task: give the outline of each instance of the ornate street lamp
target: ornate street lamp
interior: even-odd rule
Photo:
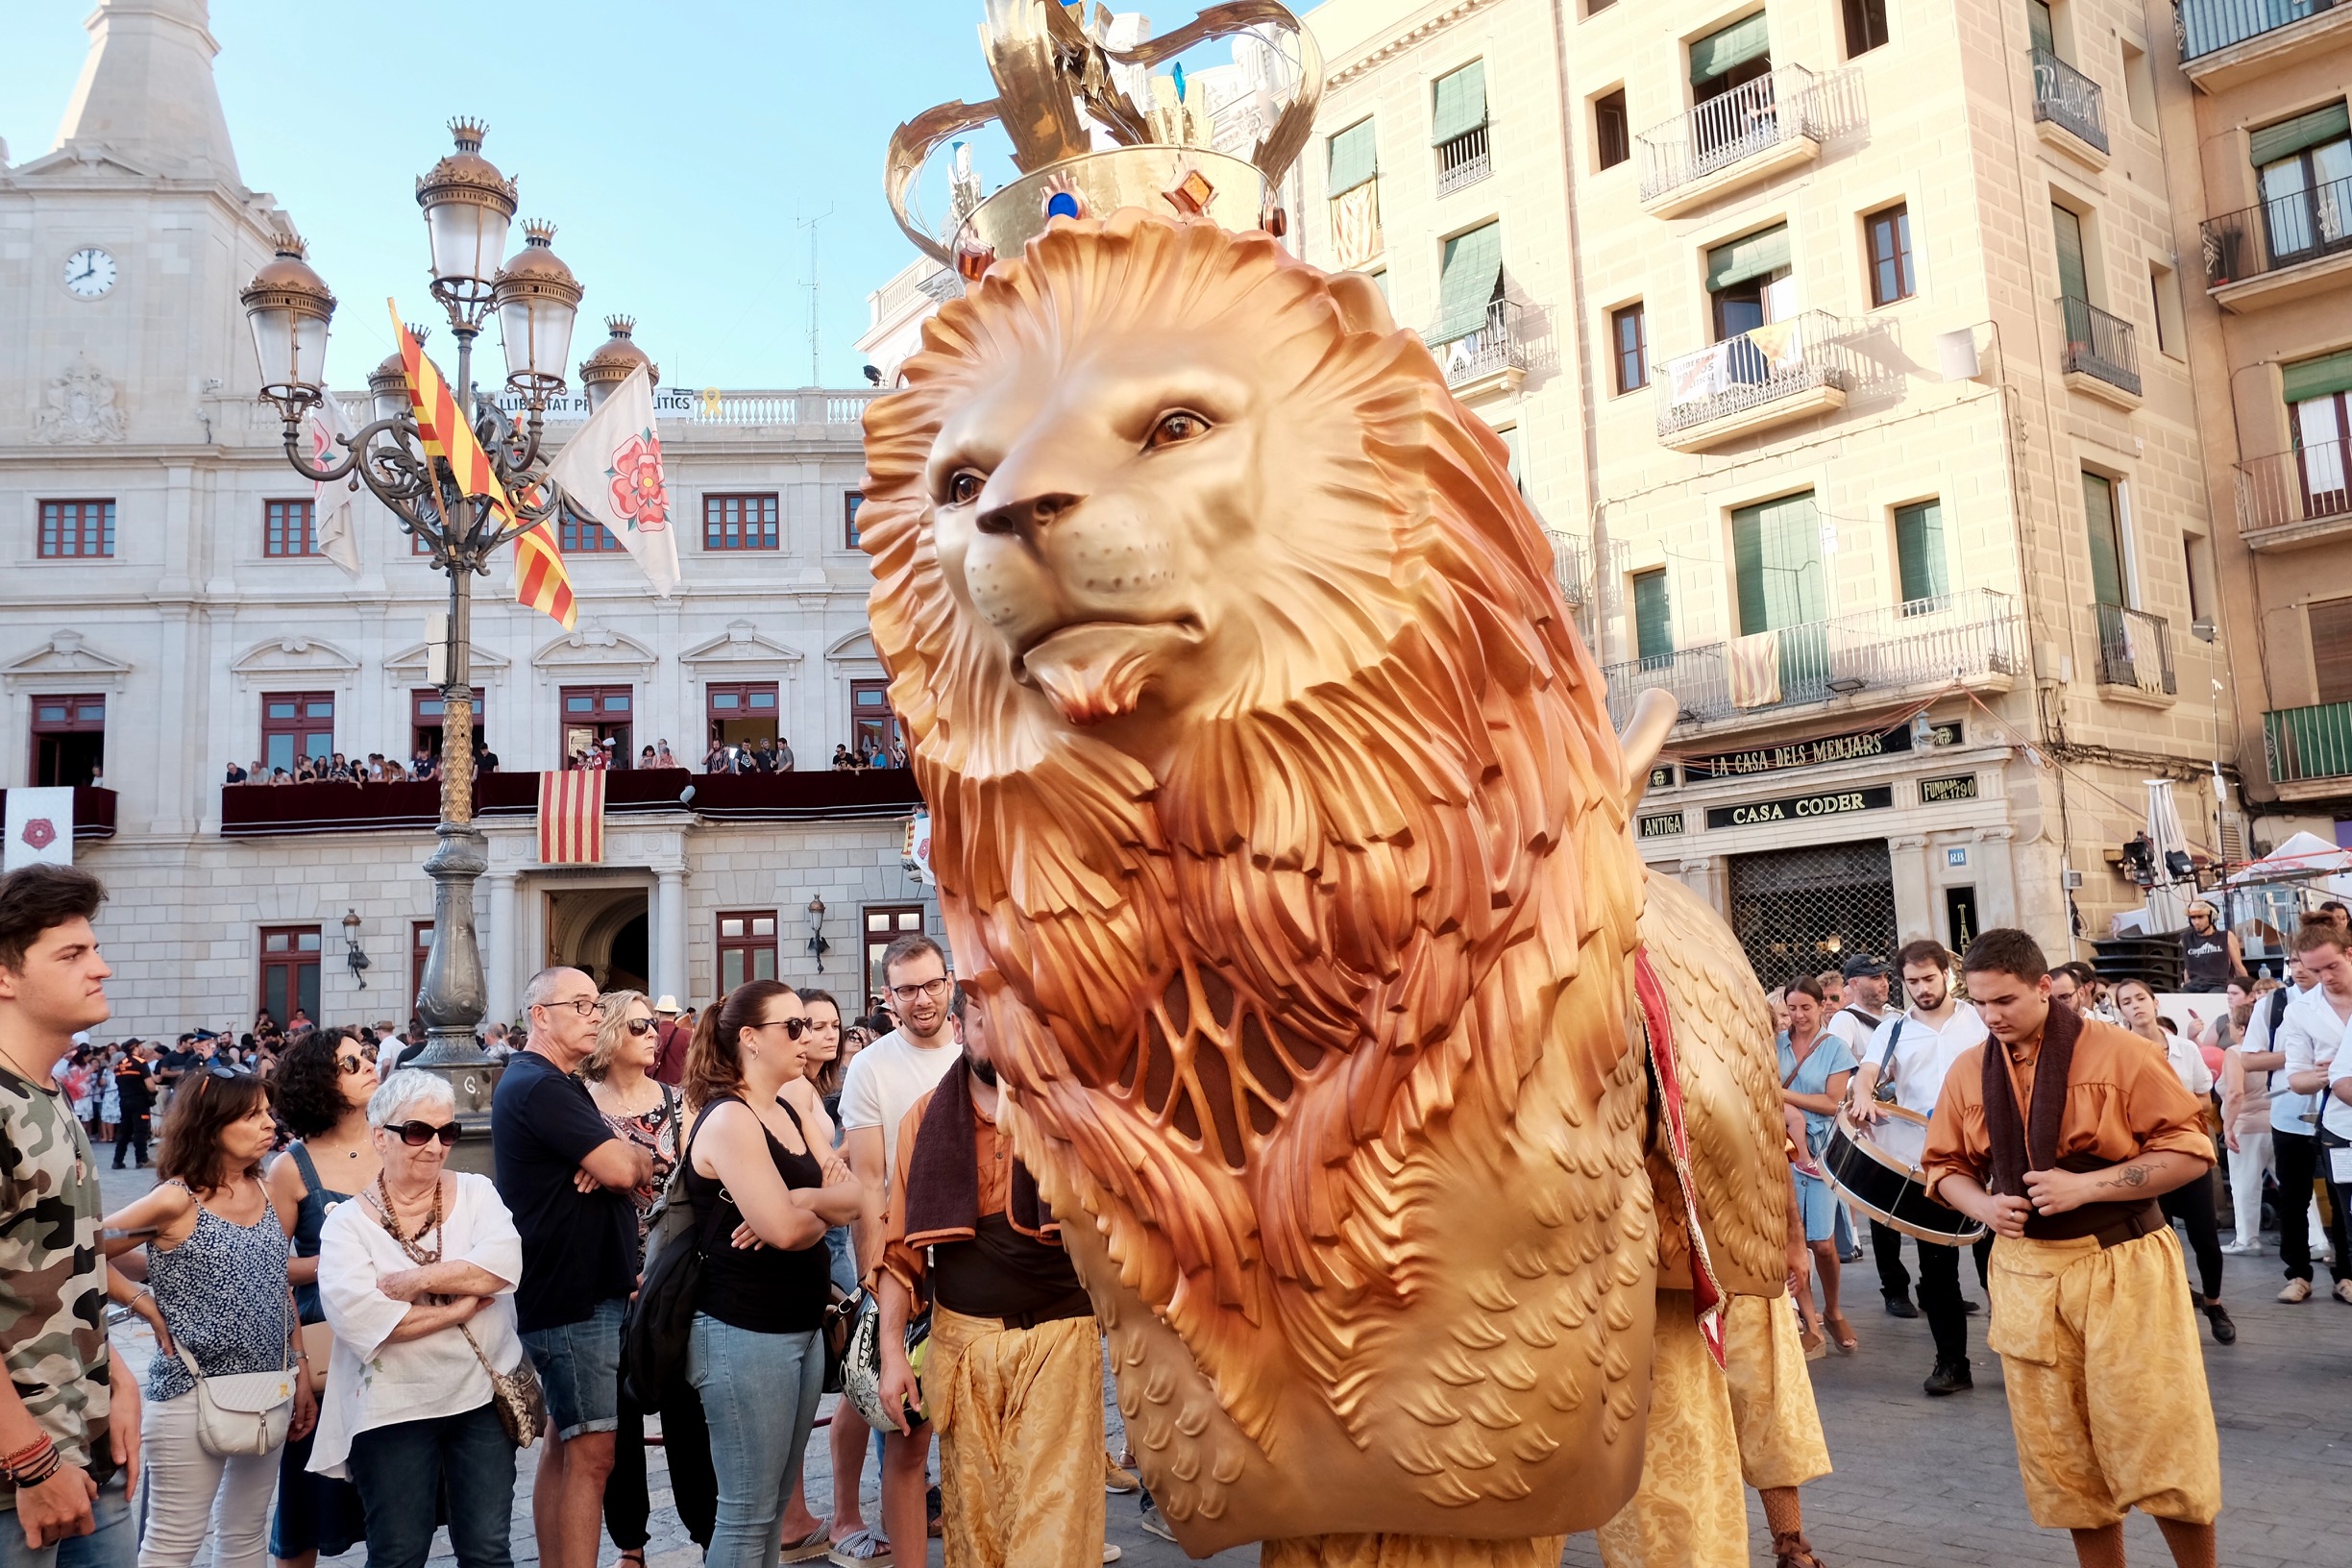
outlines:
[[[605,399],[640,365],[647,370],[650,386],[659,386],[658,367],[633,340],[634,320],[625,314],[605,318],[610,337],[577,368],[592,416],[600,409]]]
[[[434,935],[416,1003],[429,1044],[414,1064],[450,1076],[462,1118],[479,1132],[495,1073],[476,1041],[486,999],[473,902],[473,884],[487,867],[486,842],[474,821],[473,689],[470,673],[472,579],[522,533],[557,515],[564,497],[544,476],[540,448],[548,399],[565,391],[564,368],[582,287],[551,249],[552,226],[529,223],[524,249],[502,261],[516,208],[517,185],[480,155],[484,126],[460,118],[451,123],[456,150],[417,182],[417,199],[429,233],[432,295],[442,304],[457,346],[456,373],[450,385],[514,508],[511,522],[462,490],[447,462],[427,453],[410,408],[403,367],[396,354],[369,376],[373,420],[346,439],[339,458],[312,460],[303,439],[303,416],[323,400],[327,331],[335,301],[290,235],[242,293],[261,370],[261,395],[282,414],[286,459],[316,483],[356,475],[450,577],[448,642],[433,652],[443,706],[440,844],[424,868],[434,884]],[[528,419],[519,426],[475,389],[471,376],[474,342],[494,309],[500,316],[510,389],[522,395]]]

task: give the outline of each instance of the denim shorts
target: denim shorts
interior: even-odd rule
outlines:
[[[618,1427],[619,1364],[625,1302],[617,1298],[601,1301],[586,1320],[523,1334],[521,1338],[537,1370],[545,1391],[550,1425],[558,1440],[568,1440],[582,1433],[614,1432]]]

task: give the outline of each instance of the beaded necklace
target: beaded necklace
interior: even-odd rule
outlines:
[[[443,1205],[441,1182],[436,1178],[430,1211],[426,1220],[413,1237],[403,1233],[396,1216],[383,1175],[380,1171],[375,1185],[374,1201],[380,1212],[383,1227],[412,1262],[421,1266],[436,1263],[441,1261],[446,1238],[442,1236]],[[426,1251],[424,1241],[429,1235],[434,1238],[430,1252]]]

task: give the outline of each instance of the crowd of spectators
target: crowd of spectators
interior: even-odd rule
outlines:
[[[224,782],[229,785],[285,785],[319,782],[368,784],[436,781],[441,777],[441,761],[437,750],[422,746],[407,760],[377,751],[362,758],[337,751],[322,757],[298,756],[290,767],[273,767],[259,759],[247,764],[229,763]],[[500,759],[478,739],[475,747],[475,773],[497,772]]]
[[[318,782],[382,783],[436,781],[442,776],[438,751],[421,746],[408,759],[375,751],[362,758],[337,751],[322,757],[299,756],[287,767],[274,767],[260,760],[228,764],[225,779],[227,785],[279,786]],[[778,773],[797,771],[797,759],[788,738],[774,737],[741,743],[714,739],[701,762],[705,773]],[[843,772],[906,768],[909,760],[902,738],[883,744],[836,745],[829,770]],[[613,738],[574,749],[564,760],[564,771],[613,771],[630,766],[626,751]],[[666,739],[640,747],[634,765],[638,770],[683,769]],[[499,757],[476,737],[475,773],[499,772]]]

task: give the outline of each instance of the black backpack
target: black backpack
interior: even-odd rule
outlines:
[[[622,1334],[620,1374],[640,1409],[659,1409],[664,1391],[683,1384],[691,1327],[699,1295],[703,1261],[699,1249],[696,1211],[686,1186],[694,1138],[718,1102],[703,1108],[680,1147],[677,1163],[649,1222],[639,1291],[626,1310]]]

